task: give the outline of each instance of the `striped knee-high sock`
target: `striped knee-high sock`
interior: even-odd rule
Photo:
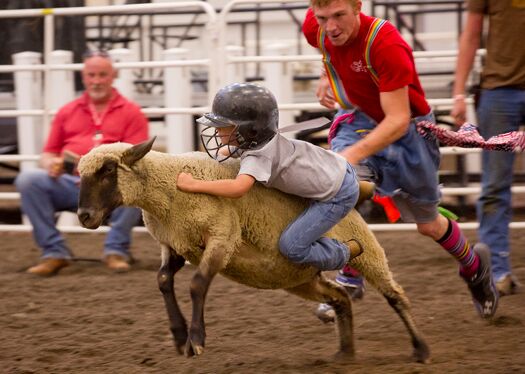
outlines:
[[[446,233],[437,242],[460,263],[460,274],[464,277],[470,277],[474,275],[478,269],[479,259],[477,255],[476,255],[467,239],[464,235],[455,221],[449,220],[449,224]]]

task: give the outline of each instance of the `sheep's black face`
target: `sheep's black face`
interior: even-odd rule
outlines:
[[[79,207],[77,213],[79,219],[82,226],[91,229],[96,229],[101,225],[109,214],[123,203],[122,196],[118,188],[118,163],[114,160],[106,160],[100,169],[93,174],[81,177],[80,186]]]

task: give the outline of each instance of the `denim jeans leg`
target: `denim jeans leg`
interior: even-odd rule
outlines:
[[[342,123],[339,127],[335,136],[332,140],[330,146],[332,151],[337,153],[342,151],[346,148],[358,142],[371,131],[376,125],[376,123],[360,111],[356,111],[354,114],[353,120],[348,123]],[[370,181],[375,183],[378,185],[380,177],[378,170],[374,166],[376,163],[373,155],[364,160],[358,165],[355,166],[357,172],[360,179]],[[338,115],[346,113],[343,111],[339,111]]]
[[[79,187],[75,184],[78,178],[70,176],[62,176],[58,178],[52,178],[43,170],[38,169],[20,172],[15,181],[16,186],[21,195],[21,207],[22,211],[29,219],[33,228],[33,236],[35,241],[42,250],[42,258],[71,258],[71,254],[65,244],[63,237],[56,227],[56,221],[55,214],[59,211],[76,211],[78,204]]]
[[[490,247],[492,258],[492,271],[496,280],[511,272],[509,257],[510,252],[509,233],[508,226],[512,218],[511,189],[513,170],[514,154],[510,152],[483,151],[482,158],[482,192],[478,201],[477,210],[479,225],[479,239]],[[480,134],[486,139],[497,134],[518,130],[523,119],[521,114],[525,112],[525,95],[524,91],[509,89],[498,89],[494,90],[483,90],[478,111],[478,117]]]
[[[106,238],[104,248],[104,256],[112,254],[120,255],[129,261],[130,255],[129,249],[131,241],[131,232],[133,227],[139,224],[142,216],[142,212],[139,208],[125,207],[118,207],[111,215],[110,223],[111,227]]]
[[[280,238],[279,245],[282,254],[295,263],[312,265],[323,271],[341,269],[349,259],[348,246],[334,239],[328,238],[323,236],[344,217],[354,207],[358,197],[359,189],[355,173],[352,169],[351,173],[347,173],[341,189],[333,199],[324,202],[318,201],[312,201],[308,208],[294,221],[285,229]]]

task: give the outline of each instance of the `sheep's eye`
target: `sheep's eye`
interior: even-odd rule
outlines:
[[[104,165],[103,166],[100,171],[103,176],[106,176],[112,174],[116,169],[116,164],[114,163],[108,163]]]

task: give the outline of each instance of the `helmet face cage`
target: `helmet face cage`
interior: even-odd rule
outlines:
[[[201,141],[208,155],[212,158],[220,162],[222,162],[240,153],[240,148],[231,144],[235,140],[240,143],[238,140],[240,136],[236,128],[231,134],[228,140],[227,144],[223,144],[218,132],[218,128],[211,126],[206,126],[201,132]],[[221,150],[225,150],[222,153]]]

